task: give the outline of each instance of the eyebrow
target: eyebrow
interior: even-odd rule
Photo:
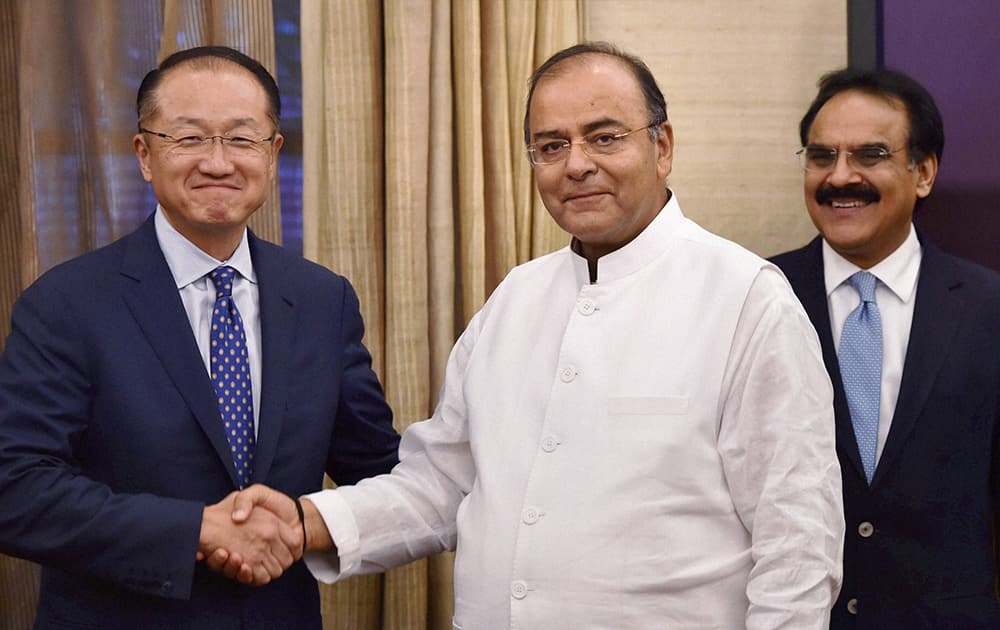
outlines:
[[[877,141],[875,142],[866,142],[855,145],[847,149],[849,151],[856,151],[860,149],[871,148],[878,148],[888,150],[890,150],[890,145],[886,143]],[[820,143],[808,143],[805,148],[816,149],[821,149],[838,150],[828,145]]]
[[[587,135],[592,132],[605,127],[616,126],[624,128],[624,124],[620,121],[609,117],[605,117],[585,124],[582,129],[583,135]],[[566,134],[555,130],[543,130],[532,135],[532,140],[535,141],[545,138],[564,138]]]
[[[242,126],[253,127],[259,126],[258,121],[250,116],[243,118],[239,118],[222,121],[222,126],[229,128],[233,128]],[[186,117],[179,117],[171,121],[177,124],[183,124],[201,127],[207,126],[209,123],[205,119]]]

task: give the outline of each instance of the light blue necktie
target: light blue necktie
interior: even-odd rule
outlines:
[[[859,451],[867,480],[870,485],[875,471],[880,400],[882,357],[882,342],[881,319],[875,296],[877,278],[869,272],[860,271],[850,276],[849,281],[860,296],[861,302],[847,317],[843,326],[838,355],[840,370]]]
[[[236,271],[233,267],[225,266],[214,270],[209,275],[216,289],[216,299],[211,322],[210,367],[218,405],[235,466],[235,470],[241,489],[250,485],[253,475],[253,461],[255,444],[251,379],[243,322],[232,296],[233,281]]]

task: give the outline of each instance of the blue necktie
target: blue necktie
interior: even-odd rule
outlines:
[[[859,271],[848,279],[859,295],[862,302],[846,318],[842,332],[839,349],[839,366],[861,459],[869,485],[875,472],[880,399],[882,360],[882,342],[881,319],[875,296],[877,278],[869,272]]]
[[[232,296],[233,281],[236,271],[233,267],[225,266],[216,269],[209,274],[216,289],[216,299],[211,324],[210,370],[219,408],[232,454],[236,473],[241,489],[250,485],[253,475],[254,440],[253,407],[250,370],[243,323]]]

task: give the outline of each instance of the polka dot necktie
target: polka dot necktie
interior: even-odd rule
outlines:
[[[867,480],[870,485],[875,470],[880,399],[882,360],[882,342],[881,319],[875,296],[877,278],[869,272],[859,271],[850,277],[849,281],[860,296],[861,302],[846,318],[841,335],[838,359],[855,435]]]
[[[243,322],[232,296],[233,281],[236,271],[233,267],[225,266],[216,269],[209,274],[216,289],[216,298],[211,324],[210,370],[220,412],[232,454],[236,473],[241,489],[250,485],[253,475],[253,463],[255,439],[254,433],[251,379]]]

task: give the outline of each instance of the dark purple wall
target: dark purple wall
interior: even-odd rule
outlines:
[[[945,250],[1000,270],[1000,99],[1000,0],[882,0],[883,20],[883,65],[909,73],[930,91],[942,112],[945,132],[945,147],[940,171],[931,195],[916,214],[915,223]]]

